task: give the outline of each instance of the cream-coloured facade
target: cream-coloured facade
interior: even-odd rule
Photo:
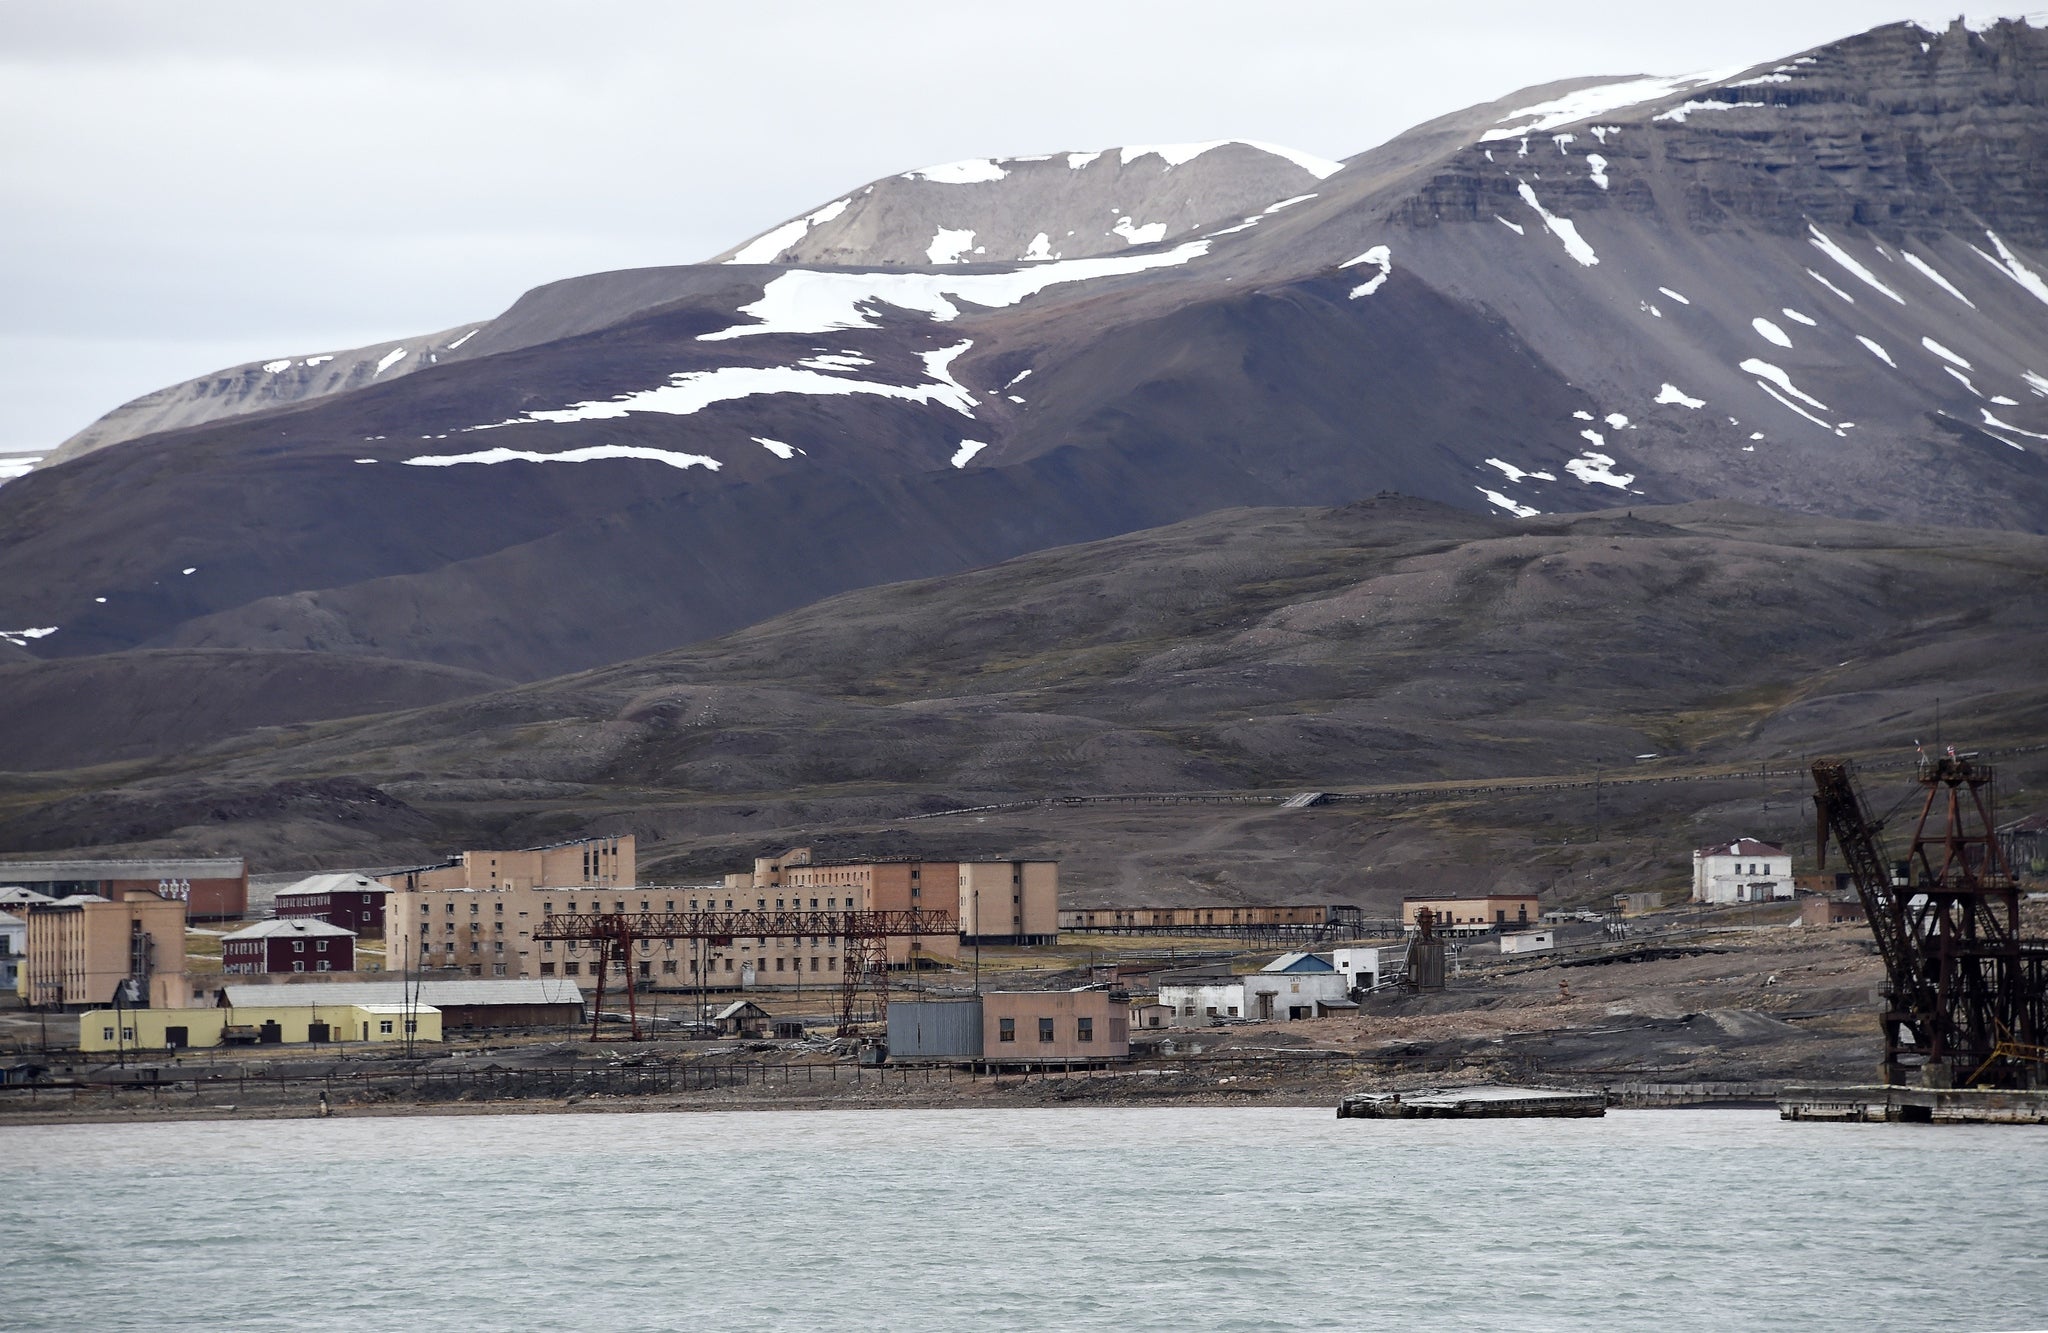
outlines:
[[[387,968],[411,967],[419,973],[497,978],[566,978],[587,982],[598,976],[595,944],[532,938],[535,926],[552,914],[686,912],[748,910],[797,910],[791,904],[809,901],[788,890],[752,892],[704,885],[663,887],[577,887],[415,890],[393,891],[386,905]],[[630,973],[638,983],[666,987],[838,984],[845,943],[835,933],[791,939],[739,937],[726,944],[687,940],[642,940],[630,962],[614,960],[613,982]],[[822,910],[846,910],[855,895],[836,888],[819,896]]]
[[[26,950],[22,960],[20,991],[31,1005],[54,1008],[111,1005],[122,982],[133,980],[137,993],[126,1002],[155,1008],[182,1009],[194,1001],[186,968],[186,902],[147,890],[129,889],[115,902],[96,895],[77,895],[27,908]]]
[[[756,860],[751,870],[727,875],[721,884],[654,887],[609,882],[609,875],[632,865],[632,839],[621,838],[619,860],[577,858],[540,866],[508,866],[506,853],[466,853],[462,863],[383,877],[394,888],[386,904],[387,968],[479,977],[594,979],[598,959],[595,944],[533,939],[534,926],[551,914],[764,911],[887,911],[923,908],[949,914],[957,928],[935,936],[890,938],[886,943],[891,966],[914,966],[917,959],[956,960],[967,927],[981,926],[985,942],[1042,942],[1057,937],[1057,862],[817,861],[803,848]],[[801,937],[736,937],[726,942],[641,940],[631,961],[614,960],[613,983],[630,974],[638,983],[659,987],[800,987],[840,984],[846,941],[827,932]],[[580,875],[587,868],[603,881],[534,886],[524,877],[552,869]],[[444,882],[460,868],[462,883]]]
[[[1050,861],[959,862],[958,904],[959,934],[967,942],[1024,944],[1054,944],[1058,936],[1058,863]]]
[[[637,881],[636,843],[632,834],[618,837],[580,839],[539,847],[514,850],[464,851],[446,863],[390,873],[378,878],[393,890],[466,890],[483,891],[569,885],[606,887],[631,886]]]
[[[155,1051],[222,1046],[231,1030],[238,1041],[259,1045],[308,1043],[404,1042],[408,1020],[415,1025],[414,1040],[436,1042],[443,1040],[441,1012],[433,1006],[353,1005],[130,1010],[95,1009],[80,1014],[79,1048],[83,1051]]]

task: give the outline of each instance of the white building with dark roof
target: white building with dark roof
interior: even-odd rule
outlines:
[[[1694,849],[1692,902],[1716,904],[1751,903],[1793,898],[1794,893],[1790,856],[1782,847],[1748,838],[1739,838],[1731,842]]]

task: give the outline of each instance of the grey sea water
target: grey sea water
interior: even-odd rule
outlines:
[[[1765,1111],[1619,1112],[1599,1121],[1338,1122],[1329,1110],[1172,1108],[504,1116],[12,1127],[0,1139],[0,1328],[11,1329],[1560,1329],[2003,1329],[2048,1326],[2048,1129],[1784,1124]]]

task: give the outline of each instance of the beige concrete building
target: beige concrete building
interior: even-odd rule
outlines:
[[[980,997],[982,1012],[982,1059],[992,1065],[1079,1063],[1129,1058],[1129,995],[1101,988],[1067,991],[1021,992],[984,992]]]
[[[389,969],[486,977],[594,979],[598,952],[593,944],[533,939],[534,926],[551,914],[763,911],[814,912],[927,909],[950,914],[961,929],[980,927],[986,943],[1043,942],[1057,939],[1057,862],[818,861],[803,847],[765,858],[713,885],[639,886],[612,877],[633,873],[633,842],[629,837],[546,849],[548,860],[520,860],[537,854],[471,852],[446,864],[382,877],[394,889],[385,906]],[[640,940],[630,961],[615,960],[612,982],[628,977],[654,987],[694,988],[839,986],[846,945],[830,931],[802,937],[735,937],[724,942]],[[897,937],[886,941],[891,966],[913,966],[923,958],[950,961],[959,956],[960,931],[928,937]],[[533,875],[584,877],[533,884]]]
[[[1049,861],[960,862],[959,866],[958,911],[961,941],[1002,944],[1039,945],[1058,943],[1058,862]]]
[[[1527,926],[1541,920],[1538,895],[1532,894],[1448,895],[1402,898],[1402,925],[1409,933],[1415,929],[1417,914],[1425,908],[1431,911],[1439,932],[1465,934]]]
[[[113,1004],[123,982],[133,982],[122,1004],[174,1009],[187,1007],[195,998],[186,970],[186,903],[182,899],[162,897],[152,890],[129,889],[116,902],[97,895],[77,895],[28,907],[25,955],[22,960],[21,992],[31,1005],[55,1008],[78,1008]]]
[[[384,874],[378,879],[393,890],[458,890],[484,891],[568,885],[605,887],[632,886],[637,882],[636,846],[632,835],[617,837],[580,839],[538,847],[507,851],[465,851],[443,863]]]
[[[746,896],[714,886],[605,887],[587,886],[401,890],[391,893],[386,910],[387,968],[434,976],[523,979],[560,978],[589,982],[597,978],[598,952],[594,943],[533,939],[534,926],[554,914],[699,912],[753,909],[764,903],[796,901],[787,891]],[[838,984],[844,943],[835,933],[795,939],[741,937],[721,944],[690,940],[641,940],[631,961],[613,959],[612,985],[631,975],[637,983],[658,987]],[[837,889],[823,898],[836,908],[852,899]]]

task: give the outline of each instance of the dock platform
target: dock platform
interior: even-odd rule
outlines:
[[[1842,1086],[1790,1085],[1781,1090],[1778,1100],[1781,1120],[1981,1124],[1990,1123],[2048,1124],[2048,1090],[1948,1089],[1893,1085]]]
[[[1520,1117],[1600,1117],[1606,1114],[1606,1093],[1487,1085],[1442,1089],[1423,1089],[1400,1093],[1358,1093],[1345,1097],[1337,1107],[1338,1118],[1497,1118]]]

